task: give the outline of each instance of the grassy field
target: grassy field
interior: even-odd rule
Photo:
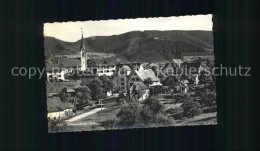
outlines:
[[[66,132],[71,131],[84,131],[101,130],[105,130],[101,123],[107,120],[111,120],[116,118],[116,115],[124,105],[116,105],[116,103],[115,98],[111,98],[103,101],[103,106],[103,110],[96,113],[90,115],[79,120],[79,121],[74,122],[72,123],[76,125],[68,125],[65,127],[59,128],[58,131],[62,131]],[[180,120],[175,120],[173,124],[170,126],[182,126],[203,125],[213,125],[217,124],[217,113],[215,112],[213,113],[208,113],[199,115],[192,118],[188,118]],[[163,103],[165,107],[165,111],[171,109],[172,109],[171,113],[167,114],[169,116],[173,114],[183,112],[183,110],[181,106],[182,103],[178,103],[173,99],[165,99],[165,100],[161,102]],[[90,110],[81,110],[83,111],[78,111],[82,113],[83,113]]]

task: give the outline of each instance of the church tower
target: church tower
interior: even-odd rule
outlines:
[[[85,49],[83,37],[83,32],[82,30],[82,35],[80,49],[81,63],[81,71],[85,71],[86,69],[86,61],[87,61]]]

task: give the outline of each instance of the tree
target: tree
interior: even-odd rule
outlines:
[[[151,110],[149,106],[144,106],[141,111],[140,114],[140,118],[141,116],[142,121],[147,122],[154,121],[156,116],[155,117],[156,114]]]
[[[95,60],[93,59],[88,59],[87,61],[87,65],[90,67],[94,67],[96,64]]]
[[[108,77],[106,76],[101,76],[100,79],[101,80],[103,85],[102,86],[105,91],[111,91],[115,86],[114,82]]]
[[[200,103],[201,105],[211,107],[216,105],[216,92],[214,91],[210,92],[205,92],[202,94],[201,95]]]
[[[80,104],[78,105],[84,104],[90,101],[91,99],[91,90],[86,86],[82,87],[81,87],[77,89],[76,88],[76,92],[77,102],[74,102],[74,104]]]
[[[209,74],[205,71],[201,71],[200,75],[199,76],[199,83],[204,85],[210,83],[211,79],[212,78],[208,75],[206,74]]]
[[[155,114],[159,113],[160,112],[162,113],[164,108],[163,104],[156,98],[155,97],[151,97],[147,99],[144,101],[144,106],[148,106],[153,112]]]
[[[171,76],[167,77],[164,81],[163,79],[163,82],[162,82],[164,86],[170,86],[174,84],[174,83],[179,81],[178,80],[175,76]]]
[[[91,92],[91,97],[94,101],[95,100],[99,101],[100,99],[105,97],[105,96],[102,85],[103,84],[101,80],[97,78],[92,80],[91,80],[88,86],[90,88]]]
[[[118,124],[122,126],[133,126],[138,123],[139,123],[141,119],[140,115],[140,111],[143,109],[141,108],[139,103],[131,103],[133,104],[129,104],[121,109],[116,116],[118,119]]]
[[[195,102],[190,96],[186,95],[184,99],[185,99],[182,105],[183,111],[183,115],[187,117],[192,117],[202,114],[202,111],[201,106],[199,102]]]

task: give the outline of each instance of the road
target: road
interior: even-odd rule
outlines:
[[[101,108],[97,108],[92,110],[79,115],[67,120],[66,121],[66,122],[71,123],[79,120],[88,116],[96,113],[100,111],[101,111]],[[102,107],[102,110],[106,109],[103,107]]]

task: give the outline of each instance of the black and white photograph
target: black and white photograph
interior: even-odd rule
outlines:
[[[217,125],[217,117],[216,90],[214,70],[214,47],[212,14],[206,15],[180,16],[165,17],[108,20],[65,22],[44,23],[44,45],[46,80],[46,85],[48,129],[49,133],[126,129],[183,126]]]

